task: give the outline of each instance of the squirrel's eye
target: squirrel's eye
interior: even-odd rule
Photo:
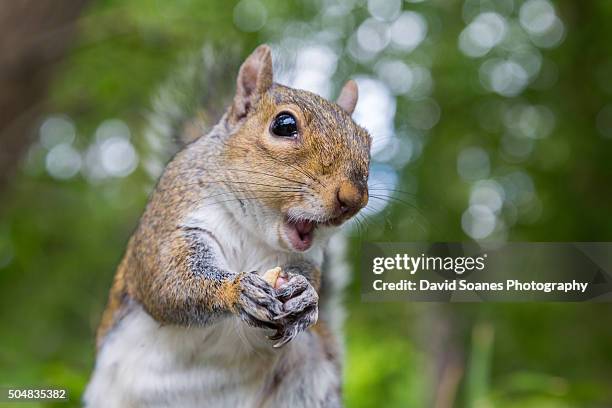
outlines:
[[[295,137],[298,132],[297,126],[297,122],[294,116],[288,113],[279,113],[274,120],[271,125],[271,130],[274,135],[282,137]]]

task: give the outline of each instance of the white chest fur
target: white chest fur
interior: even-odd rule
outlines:
[[[229,319],[208,328],[182,328],[169,326],[163,327],[149,316],[140,306],[135,306],[110,334],[99,353],[96,368],[85,397],[88,407],[164,407],[241,406],[254,406],[257,398],[257,390],[261,388],[264,369],[275,356],[260,344],[255,344],[245,332],[251,329],[235,319]]]
[[[337,369],[326,357],[318,338],[310,332],[302,333],[282,349],[273,349],[265,336],[271,332],[250,327],[234,317],[226,318],[211,326],[203,328],[189,328],[161,325],[147,314],[138,304],[134,303],[129,306],[129,312],[108,335],[97,357],[96,367],[85,395],[85,405],[90,408],[146,408],[245,407],[276,406],[317,406],[328,397],[329,391],[340,387]],[[262,273],[267,269],[287,263],[292,257],[289,253],[273,250],[265,244],[256,242],[234,223],[214,211],[195,212],[185,219],[185,226],[201,228],[210,232],[217,238],[226,268],[232,272],[255,271]],[[292,366],[290,377],[294,377],[285,388],[282,403],[278,403],[279,394],[271,397],[262,394],[279,365]],[[310,261],[322,263],[322,250],[313,247],[308,256]]]
[[[138,306],[135,306],[108,337],[99,353],[95,369],[84,398],[87,408],[163,408],[242,407],[312,407],[335,406],[326,403],[341,385],[338,368],[327,359],[318,338],[307,331],[281,349],[274,349],[259,336],[261,329],[253,329],[232,318],[207,328],[162,327]],[[282,389],[270,393],[269,385],[281,366],[284,371]],[[253,342],[253,338],[261,338],[261,342]]]

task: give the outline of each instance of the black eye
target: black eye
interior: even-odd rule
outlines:
[[[274,135],[281,137],[295,137],[298,132],[297,126],[297,122],[294,116],[288,113],[279,113],[274,120],[271,125],[271,130]]]

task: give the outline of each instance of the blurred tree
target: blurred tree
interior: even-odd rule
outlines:
[[[72,43],[77,19],[88,0],[24,0],[3,2],[0,11],[0,90],[0,166],[0,189],[6,179],[13,174],[14,168],[27,148],[32,139],[33,126],[44,111],[43,104],[55,64],[63,58]]]

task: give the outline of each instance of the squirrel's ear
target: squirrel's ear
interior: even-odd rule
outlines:
[[[357,103],[358,97],[358,90],[357,83],[353,80],[349,80],[343,87],[337,100],[336,103],[351,116],[354,110]]]
[[[264,44],[257,47],[241,66],[238,76],[236,93],[233,104],[233,112],[236,120],[239,120],[247,115],[248,112],[262,94],[266,92],[273,84],[273,76],[271,50],[269,46]]]

